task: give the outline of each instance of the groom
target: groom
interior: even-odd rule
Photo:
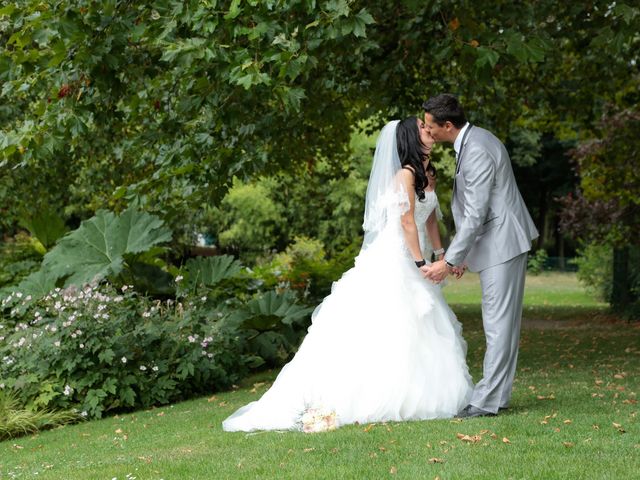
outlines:
[[[486,351],[483,367],[483,377],[476,385],[469,405],[458,414],[458,418],[495,415],[501,409],[507,408],[510,400],[517,359],[527,258],[533,240],[539,235],[525,205],[517,186],[508,154],[503,144],[490,132],[467,122],[462,106],[452,94],[441,94],[427,100],[423,105],[425,112],[425,126],[436,142],[453,142],[457,158],[452,201],[452,211],[456,229],[456,233],[443,259],[423,268],[424,276],[435,282],[440,282],[449,274],[461,275],[467,265],[470,271],[479,272],[482,291],[482,313],[486,342]]]

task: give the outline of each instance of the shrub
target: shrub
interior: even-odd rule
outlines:
[[[542,273],[546,268],[546,264],[548,260],[548,255],[546,250],[541,248],[536,251],[534,255],[530,256],[529,255],[527,269],[530,274],[534,275],[538,275]]]
[[[227,320],[232,312],[225,303],[212,303],[207,296],[161,301],[140,296],[125,286],[121,292],[107,284],[96,287],[57,289],[40,300],[30,301],[16,292],[3,300],[2,305],[11,309],[0,333],[0,375],[6,388],[15,391],[23,405],[31,404],[39,408],[67,409],[76,405],[88,417],[100,417],[107,411],[147,407],[157,404],[164,404],[196,394],[228,387],[245,372],[250,358],[244,352],[243,336]]]
[[[45,429],[74,422],[81,418],[79,414],[72,411],[62,411],[34,410],[22,407],[15,393],[0,389],[0,441],[22,435],[36,432]]]
[[[577,251],[578,254],[573,261],[578,266],[577,276],[580,282],[599,299],[603,301],[609,301],[611,294],[613,283],[613,260],[612,247],[593,243],[585,246]]]
[[[3,380],[2,388],[13,391],[22,405],[59,410],[76,407],[87,417],[100,417],[106,412],[142,408],[171,402],[229,387],[250,369],[264,365],[277,366],[288,360],[297,347],[307,327],[311,308],[298,304],[291,293],[257,290],[246,292],[247,277],[241,264],[228,256],[190,259],[175,278],[177,297],[158,300],[139,294],[126,285],[119,289],[107,283],[96,286],[57,288],[39,299],[16,291],[1,300],[0,313],[6,314],[0,324],[0,376]],[[242,284],[245,290],[243,295],[236,295]]]
[[[354,259],[360,247],[360,242],[359,238],[330,259],[326,259],[324,246],[320,240],[299,236],[294,241],[285,251],[275,255],[270,262],[257,266],[252,272],[253,279],[258,285],[294,293],[299,300],[314,306],[321,302],[323,298],[330,293],[332,283],[340,278],[344,272],[353,267]]]
[[[0,288],[17,283],[23,278],[35,271],[39,268],[42,258],[42,254],[37,251],[33,243],[33,239],[24,233],[20,233],[8,241],[0,244]]]

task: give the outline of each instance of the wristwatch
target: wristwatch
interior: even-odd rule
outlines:
[[[425,265],[426,265],[426,261],[427,260],[423,259],[419,261],[414,261],[416,265],[417,268],[419,268]]]
[[[445,263],[447,267],[448,273],[452,274],[453,272],[453,268],[456,266],[452,264],[445,260]]]

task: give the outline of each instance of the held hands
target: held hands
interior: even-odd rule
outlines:
[[[425,278],[430,280],[435,283],[439,283],[443,281],[449,273],[453,274],[458,279],[462,277],[466,269],[466,265],[449,267],[444,260],[438,260],[430,265],[426,265],[420,268]]]
[[[466,264],[461,266],[456,266],[452,267],[452,274],[454,274],[456,278],[456,279],[460,279],[464,274],[467,268]]]

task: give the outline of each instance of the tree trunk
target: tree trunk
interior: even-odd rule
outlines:
[[[613,282],[610,303],[615,310],[624,310],[631,302],[631,283],[629,267],[629,247],[614,247],[613,256]]]
[[[566,267],[565,254],[565,244],[563,235],[559,233],[556,227],[557,245],[558,267],[561,271],[565,271]]]

